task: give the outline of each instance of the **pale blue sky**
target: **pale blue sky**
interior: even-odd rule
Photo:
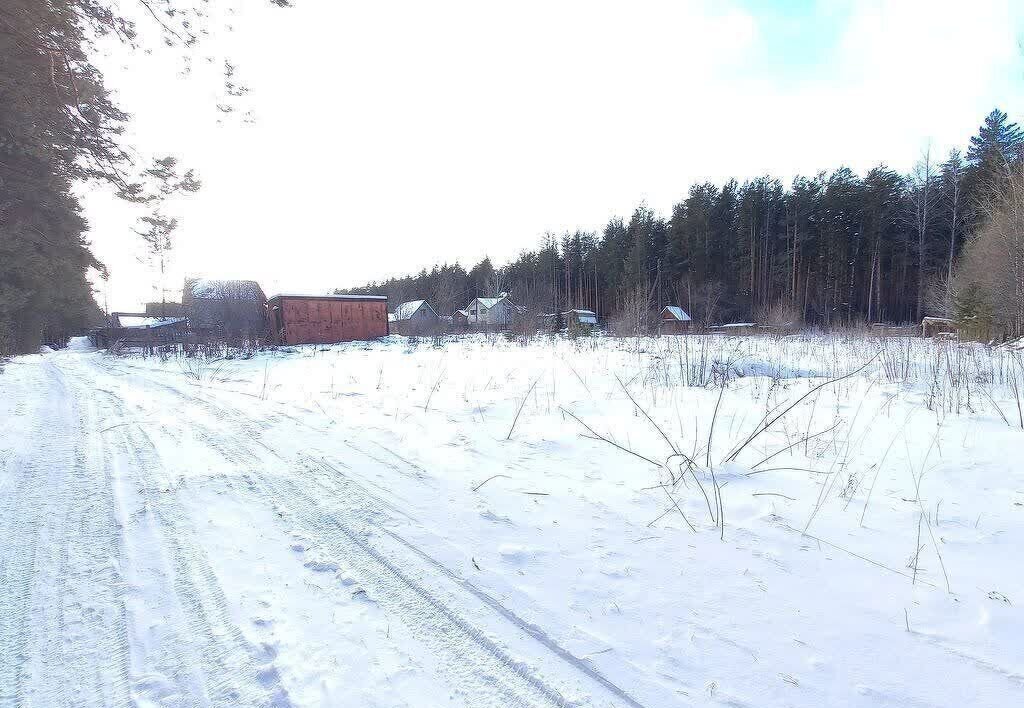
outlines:
[[[759,30],[757,48],[757,65],[761,71],[769,72],[780,82],[797,82],[813,78],[824,78],[828,76],[833,53],[844,33],[852,6],[851,2],[803,0],[743,0],[738,4],[756,17]]]

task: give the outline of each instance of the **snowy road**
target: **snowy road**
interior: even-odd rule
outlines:
[[[63,352],[15,359],[0,380],[0,706],[123,706],[454,705],[483,706],[640,705],[626,693],[531,624],[452,571],[402,534],[415,523],[389,503],[386,493],[348,472],[355,466],[404,464],[363,451],[356,440],[344,443],[351,459],[318,453],[317,442],[329,434],[283,412],[250,405],[244,396],[214,398],[186,378],[164,379],[109,357]],[[417,474],[412,465],[398,473]]]

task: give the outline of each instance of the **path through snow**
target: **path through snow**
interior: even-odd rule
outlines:
[[[345,463],[314,458],[289,439],[288,429],[309,426],[277,415],[263,416],[211,400],[189,384],[170,385],[121,368],[109,360],[66,352],[21,358],[12,363],[3,383],[3,439],[14,442],[0,475],[0,706],[190,706],[387,705],[554,706],[582,700],[594,705],[640,705],[605,677],[405,539],[393,528],[400,515],[379,495],[344,474]],[[309,666],[290,692],[282,682],[276,659],[283,647],[330,664]],[[265,571],[244,577],[254,565]]]

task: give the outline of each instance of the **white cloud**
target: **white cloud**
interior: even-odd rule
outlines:
[[[185,272],[258,278],[266,289],[318,289],[359,282],[456,258],[467,264],[487,253],[501,261],[534,244],[546,229],[599,228],[613,213],[626,215],[641,199],[664,211],[695,181],[772,172],[784,178],[846,163],[861,169],[883,160],[905,168],[929,136],[939,145],[964,141],[993,103],[1021,109],[1019,82],[1013,96],[997,95],[1015,56],[1014,16],[1006,2],[975,3],[970,7],[919,3],[895,7],[857,2],[827,70],[810,79],[769,76],[763,68],[765,38],[756,18],[737,4],[703,2],[671,3],[323,3],[305,2],[288,12],[248,11],[229,43],[253,89],[260,122],[242,131],[214,127],[204,82],[159,82],[153,73],[167,70],[161,58],[133,57],[131,71],[110,74],[137,117],[136,140],[152,151],[178,151],[202,173],[204,188],[183,210],[175,277]],[[124,308],[147,297],[149,280],[133,257],[125,216],[105,198],[89,198],[98,252],[114,269],[112,302]],[[956,51],[943,51],[959,33]]]

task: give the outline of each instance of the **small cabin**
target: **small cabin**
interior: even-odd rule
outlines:
[[[954,336],[959,332],[953,319],[927,316],[923,318],[921,326],[921,333],[923,338],[932,338],[940,335],[947,337]]]
[[[426,300],[416,300],[399,304],[394,310],[390,319],[392,326],[392,333],[410,336],[421,336],[435,333],[440,330],[442,323],[436,312]]]
[[[692,323],[691,316],[680,307],[670,305],[664,307],[659,318],[659,333],[668,335],[675,334],[684,334],[690,331]]]
[[[568,327],[574,326],[589,329],[597,326],[598,320],[596,313],[590,310],[582,309],[573,309],[563,313],[563,317]]]

